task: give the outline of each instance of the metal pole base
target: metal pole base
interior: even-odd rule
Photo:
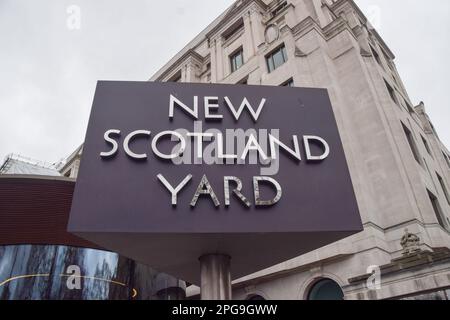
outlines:
[[[231,259],[228,255],[214,254],[208,254],[200,257],[199,259],[200,263],[201,281],[201,300],[231,300],[231,280],[230,265]]]

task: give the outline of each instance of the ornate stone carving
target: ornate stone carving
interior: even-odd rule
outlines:
[[[266,27],[264,35],[265,35],[265,42],[268,44],[270,44],[279,39],[280,33],[279,27],[275,24],[271,24]]]
[[[370,34],[366,26],[362,25],[363,26],[356,27],[355,32],[356,30],[357,38],[360,48],[360,54],[365,57],[371,57],[372,55],[371,50],[369,44],[370,38]]]
[[[405,233],[402,237],[400,242],[403,249],[403,255],[410,255],[416,253],[421,250],[420,249],[420,238],[416,235],[409,232],[408,229],[405,229]]]

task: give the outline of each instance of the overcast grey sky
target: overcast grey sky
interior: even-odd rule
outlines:
[[[167,1],[145,0],[40,0],[0,0],[0,162],[11,152],[50,162],[54,162],[68,155],[83,141],[96,83],[98,79],[119,80],[146,80],[164,64],[189,41],[230,5],[233,0],[173,0]],[[448,101],[450,66],[450,0],[356,0],[362,10],[373,19],[380,33],[397,57],[396,64],[414,104],[423,100],[442,141],[450,147],[450,110]],[[81,10],[81,29],[70,30],[67,26],[67,8],[76,4]]]

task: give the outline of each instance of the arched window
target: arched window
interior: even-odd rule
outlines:
[[[321,279],[312,286],[309,292],[308,296],[308,300],[343,300],[344,296],[343,292],[339,285],[334,281],[330,279]]]
[[[265,298],[259,295],[255,294],[251,295],[249,295],[246,300],[251,301],[259,301],[266,300]]]

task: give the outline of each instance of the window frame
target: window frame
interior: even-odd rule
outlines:
[[[372,52],[372,54],[377,63],[384,69],[384,65],[383,64],[380,56],[376,49],[370,44],[369,45],[369,46]]]
[[[445,151],[442,151],[442,154],[449,169],[450,169],[450,158],[446,153]]]
[[[450,205],[450,195],[448,190],[442,177],[436,171],[436,175],[439,182],[442,190],[446,199],[448,204]]]
[[[233,73],[239,69],[244,65],[244,56],[243,47],[239,47],[239,48],[229,55],[230,67],[230,73]],[[237,62],[236,58],[240,56],[241,58],[241,64],[239,65],[238,66]]]
[[[399,101],[396,95],[394,87],[390,85],[386,79],[384,79],[385,84],[390,97],[393,102],[398,106],[399,106]]]
[[[281,66],[285,64],[288,60],[287,50],[285,44],[283,43],[280,45],[265,56],[268,73],[272,73],[273,71],[277,69]],[[275,58],[274,60],[275,55],[281,53],[281,55],[283,62],[280,64],[276,65],[275,62]]]
[[[440,226],[447,230],[447,223],[438,199],[436,195],[429,190],[427,189],[428,196],[430,200],[433,210]]]
[[[249,76],[248,75],[246,76],[236,83],[237,84],[244,85],[248,85],[248,80]]]
[[[221,35],[225,43],[236,35],[241,31],[244,30],[244,22],[243,17],[232,24],[228,29],[224,31]]]
[[[421,134],[420,134],[423,144],[428,154],[434,159],[433,155],[428,142],[425,137]]]
[[[400,122],[401,124],[407,141],[414,158],[419,164],[420,165],[422,166],[421,154],[420,153],[414,138],[412,131],[401,121]]]
[[[275,17],[287,7],[288,5],[287,1],[283,1],[283,2],[277,5],[271,12],[271,16],[274,17]]]
[[[295,87],[294,80],[292,77],[290,78],[281,84],[280,86],[285,87]]]
[[[167,80],[167,82],[172,82],[177,83],[177,82],[181,83],[182,81],[182,74],[181,70],[178,70],[172,77]]]

